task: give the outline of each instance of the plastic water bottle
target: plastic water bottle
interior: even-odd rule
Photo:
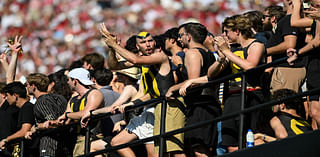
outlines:
[[[246,136],[247,146],[247,148],[253,147],[254,145],[254,135],[251,129],[249,129]]]

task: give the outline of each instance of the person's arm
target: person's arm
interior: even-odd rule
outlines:
[[[112,108],[116,107],[114,106],[119,106],[123,104],[129,100],[135,95],[137,94],[137,90],[131,85],[129,85],[125,87],[122,92],[118,99],[110,106],[105,107],[92,111],[93,116],[94,115],[110,112],[112,111]]]
[[[167,56],[163,53],[165,52],[156,53],[156,52],[148,56],[138,56],[135,54],[123,48],[119,45],[115,43],[109,43],[108,45],[113,48],[115,49],[115,51],[128,61],[135,65],[149,65],[160,64],[164,62],[167,58]]]
[[[200,58],[202,58],[201,53],[196,49],[189,49],[185,54],[185,66],[187,70],[188,75],[188,79],[191,79],[200,77],[200,74],[202,63]]]
[[[27,132],[31,130],[32,124],[28,123],[24,123],[23,125],[22,123],[22,126],[20,130],[13,134],[0,141],[0,148],[3,148],[6,143],[19,138],[24,137]]]
[[[115,51],[114,49],[110,47],[108,50],[108,60],[107,58],[108,67],[112,70],[119,70],[129,68],[135,65],[133,65],[133,64],[127,61],[118,61],[117,57],[116,56]]]
[[[276,117],[274,117],[270,120],[270,124],[275,133],[276,138],[278,139],[282,139],[287,137],[288,135],[288,134],[285,128],[282,124],[279,118],[275,116]]]
[[[218,76],[227,66],[228,65],[228,61],[223,54],[220,55],[220,52],[219,55],[219,56],[224,56],[223,57],[219,57],[221,58],[215,62],[209,67],[207,75],[208,78],[214,78]]]
[[[258,42],[252,43],[250,47],[248,49],[248,55],[246,59],[243,59],[233,53],[232,52],[227,45],[227,43],[225,39],[221,37],[218,37],[214,40],[216,40],[216,43],[219,48],[219,49],[229,60],[237,65],[241,68],[245,70],[247,70],[256,67],[259,63],[264,52],[264,46],[263,44]]]
[[[292,0],[293,6],[293,11],[291,16],[291,20],[290,23],[292,27],[311,27],[312,23],[313,23],[313,19],[311,18],[306,17],[302,18],[301,18],[300,14],[302,13],[300,11],[302,3],[301,4],[301,0]]]
[[[132,106],[138,103],[138,102],[142,102],[147,101],[151,99],[151,97],[149,93],[144,94],[143,96],[136,99],[131,99],[134,101],[131,101],[125,104],[115,107],[114,109],[120,111],[122,113],[126,112],[125,111],[125,108],[129,106]]]
[[[272,141],[276,141],[276,138],[271,136],[269,136],[265,134],[259,133],[258,133],[254,134],[254,136],[255,142],[257,140],[261,140],[265,143],[272,142]]]
[[[198,78],[200,77],[201,63],[201,59],[200,61],[201,56],[200,51],[199,53],[197,49],[189,49],[185,54],[185,61],[184,63],[187,70],[188,76],[188,80],[195,79],[193,78]],[[173,93],[174,92],[179,90],[187,80],[184,80],[186,81],[174,85],[169,88],[166,94],[167,99],[168,98],[172,97]]]
[[[67,114],[71,112],[70,101],[73,99],[71,98],[68,102],[66,110],[65,110],[64,114],[61,115],[55,122],[55,124],[57,124],[61,125],[65,123],[66,124],[68,124],[69,123],[71,119],[70,119],[64,116]]]
[[[21,44],[22,36],[15,36],[14,42],[13,44],[7,43],[11,50],[12,50],[10,64],[9,62],[8,68],[6,74],[6,80],[7,84],[13,82],[15,79],[16,70],[18,57],[20,49],[21,49]]]
[[[298,55],[301,55],[306,53],[307,52],[308,52],[313,49],[320,46],[320,21],[315,21],[317,22],[316,25],[316,34],[314,38],[302,48],[298,51]]]
[[[186,96],[187,91],[187,87],[188,88],[193,85],[198,84],[206,83],[208,82],[208,78],[206,74],[205,76],[204,76],[197,78],[192,79],[184,81],[182,85],[179,90],[179,94],[183,96]]]
[[[7,73],[8,68],[7,55],[6,53],[1,53],[0,56],[0,61],[5,73]]]
[[[293,35],[288,35],[284,36],[284,41],[281,43],[273,47],[267,48],[267,53],[268,55],[279,54],[285,53],[287,49],[291,48],[295,48],[297,40],[297,36]]]
[[[129,100],[130,100],[136,95],[138,91],[136,89],[133,85],[128,85],[126,86],[125,86],[121,94],[117,100],[111,105],[112,107],[116,106],[120,106],[121,105]]]

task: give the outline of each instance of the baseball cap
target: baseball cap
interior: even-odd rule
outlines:
[[[72,70],[68,73],[68,77],[73,78],[79,80],[82,84],[87,85],[91,85],[95,84],[91,81],[90,77],[91,79],[89,71],[83,68],[76,68]]]

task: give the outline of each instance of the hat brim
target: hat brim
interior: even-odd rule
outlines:
[[[77,79],[83,84],[86,85],[94,85],[94,83],[90,80]]]

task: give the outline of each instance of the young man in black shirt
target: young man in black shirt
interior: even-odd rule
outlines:
[[[7,96],[7,100],[10,105],[14,105],[15,104],[20,109],[18,117],[18,123],[17,128],[18,126],[18,131],[4,138],[0,141],[0,148],[4,150],[7,146],[6,144],[9,142],[19,138],[24,137],[27,131],[30,131],[31,128],[34,123],[33,108],[33,104],[30,103],[27,94],[25,87],[22,83],[18,82],[14,82],[9,84],[4,87],[3,91]]]
[[[297,28],[291,26],[290,22],[292,11],[292,0],[285,0],[284,3],[285,8],[287,11],[287,15],[278,22],[276,27],[275,32],[267,42],[267,54],[272,56],[272,60],[280,59],[281,58],[287,56],[286,51],[289,48],[293,48],[297,49],[302,48],[305,44],[305,35],[307,35]],[[271,92],[275,91],[279,89],[285,88],[295,90],[293,91],[298,92],[305,78],[306,74],[305,64],[304,62],[306,57],[302,57],[295,61],[293,65],[289,65],[289,63],[281,63],[275,68],[272,76],[270,88],[271,88]]]
[[[19,109],[15,106],[9,104],[6,100],[6,94],[2,92],[3,87],[7,84],[1,82],[0,85],[0,92],[1,90],[0,97],[0,119],[4,121],[1,122],[0,133],[0,140],[12,134],[17,131],[17,120]]]

